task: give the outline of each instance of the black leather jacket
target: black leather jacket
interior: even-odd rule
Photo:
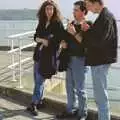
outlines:
[[[84,41],[86,49],[86,65],[95,66],[95,65],[108,64],[116,62],[117,56],[117,43],[118,39],[117,32],[117,28],[116,21],[114,17],[107,9],[108,8],[104,8],[95,22],[92,26],[88,31],[84,33]]]

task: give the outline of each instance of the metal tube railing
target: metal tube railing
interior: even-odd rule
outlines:
[[[12,81],[16,81],[15,71],[15,67],[19,65],[19,88],[23,88],[22,83],[22,79],[21,81],[22,75],[22,63],[24,63],[32,59],[32,57],[30,57],[23,59],[21,58],[22,52],[23,49],[34,46],[35,45],[34,41],[33,43],[22,46],[21,45],[21,40],[25,39],[26,37],[27,35],[27,37],[35,32],[36,31],[28,31],[28,32],[16,34],[8,36],[8,39],[11,40],[11,50],[7,52],[9,53],[7,54],[11,54],[12,64],[7,67],[11,69],[12,69]],[[15,52],[19,52],[18,56],[19,58],[18,62],[15,62],[15,58],[14,54]],[[19,43],[17,48],[14,48],[14,40],[18,40]]]
[[[15,69],[13,67],[12,74],[12,78],[13,76],[12,81],[16,81],[15,76]],[[11,50],[15,49],[14,48],[14,42],[12,38],[11,43]],[[11,55],[12,62],[14,65],[14,54]]]

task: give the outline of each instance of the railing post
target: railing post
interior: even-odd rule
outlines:
[[[15,67],[13,65],[12,71],[12,81],[16,81],[15,76]],[[11,43],[11,50],[15,49],[14,48],[14,42],[12,38]],[[14,59],[14,53],[11,55],[12,59],[12,64],[14,64],[15,60]]]
[[[21,57],[21,39],[19,39],[18,43],[19,41],[19,88],[23,88],[22,83],[22,70]]]

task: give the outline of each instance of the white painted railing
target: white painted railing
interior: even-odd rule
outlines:
[[[22,64],[32,59],[32,57],[28,57],[24,59],[21,58],[22,53],[21,51],[26,48],[31,47],[35,45],[35,43],[33,40],[32,43],[29,44],[29,43],[25,45],[22,46],[21,44],[22,40],[29,39],[30,39],[32,38],[28,36],[33,36],[33,35],[35,31],[29,31],[27,32],[21,33],[8,36],[9,44],[12,44],[10,45],[11,49],[12,50],[7,51],[9,52],[7,53],[11,55],[12,62],[11,60],[12,64],[11,64],[7,67],[12,70],[12,81],[16,81],[16,79],[15,72],[16,74],[15,67],[18,66],[19,66],[19,87],[22,88],[21,78],[22,74]],[[19,55],[19,59],[16,63],[15,60],[15,52],[19,52],[18,57]],[[19,43],[17,48],[14,48],[15,44],[14,44],[17,39],[18,43]]]

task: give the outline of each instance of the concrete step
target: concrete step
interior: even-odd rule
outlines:
[[[14,114],[16,114],[20,112],[21,114],[21,112],[24,113],[25,107],[26,106],[30,103],[31,99],[31,96],[32,94],[28,92],[16,89],[4,87],[5,86],[0,86],[0,96],[6,96],[15,101],[13,102],[14,104],[16,100],[17,102],[17,106],[19,102],[19,104],[21,104],[23,105],[20,105],[20,108],[18,107],[15,108],[19,108],[17,113]],[[50,95],[46,95],[45,98],[45,103],[47,107],[46,111],[47,110],[51,110],[52,108],[52,112],[55,111],[53,115],[54,117],[55,115],[55,113],[61,112],[65,110],[66,103],[64,102],[66,101],[60,101],[59,98],[60,100],[59,96],[55,96],[54,94],[48,94]],[[97,116],[97,111],[90,109],[88,111],[88,119],[86,120],[96,120]],[[8,103],[3,104],[4,102],[3,103],[1,98],[0,101],[1,99],[0,103],[0,107],[1,109],[3,105],[4,108],[4,104],[7,108],[8,106],[8,105],[12,105],[12,103],[11,103],[7,105],[7,104]],[[120,120],[120,116],[118,116],[112,115],[112,119],[110,120]],[[14,119],[19,120],[25,120],[21,118],[18,117],[22,117],[24,116],[20,116],[18,115],[17,117],[20,119],[16,119],[16,117],[13,119],[6,119],[7,120],[14,120]],[[12,109],[12,107],[11,106],[8,108]],[[53,119],[49,119],[50,120],[56,120],[52,118]],[[37,120],[41,120],[39,119],[34,119]],[[40,116],[42,116],[41,114],[40,112]],[[28,120],[31,119],[30,117]],[[21,108],[22,110],[22,111],[20,110]],[[49,120],[47,119],[45,119],[45,120]],[[9,109],[8,110],[9,112]]]

